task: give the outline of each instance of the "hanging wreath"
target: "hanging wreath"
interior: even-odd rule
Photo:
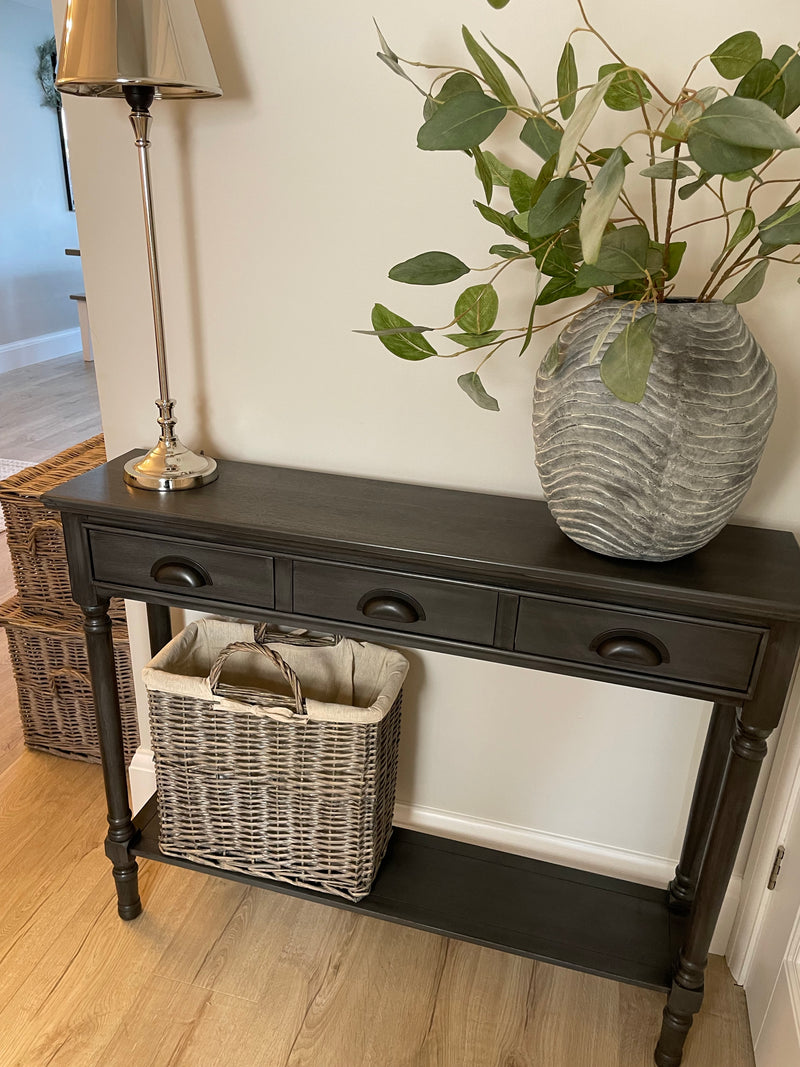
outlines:
[[[42,92],[42,106],[58,110],[61,106],[61,97],[55,85],[56,46],[55,35],[51,37],[36,47],[36,51],[38,59],[37,76]]]

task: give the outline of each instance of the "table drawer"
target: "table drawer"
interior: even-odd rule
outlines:
[[[498,597],[495,591],[469,585],[414,577],[383,571],[297,561],[294,563],[293,600],[295,613],[383,628],[439,636],[475,644],[491,645],[493,641]]]
[[[545,597],[522,597],[520,601],[514,650],[554,659],[565,660],[654,677],[667,677],[742,692],[747,691],[753,677],[764,632],[754,627],[701,622],[691,619],[621,610],[581,603],[565,603]]]
[[[89,537],[94,579],[99,582],[117,583],[126,587],[196,597],[200,600],[226,602],[270,608],[274,607],[273,557],[243,550],[219,549],[205,543],[90,528]]]

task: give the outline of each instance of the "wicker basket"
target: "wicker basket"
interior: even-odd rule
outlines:
[[[190,625],[159,653],[143,671],[148,692],[163,853],[223,869],[274,879],[358,900],[368,893],[391,835],[399,739],[402,686],[408,662],[396,651],[346,640],[329,647],[253,643],[253,627],[205,618]]]
[[[25,611],[37,616],[80,618],[81,611],[72,598],[60,513],[47,509],[40,501],[41,495],[72,478],[104,463],[106,459],[103,435],[98,435],[39,464],[27,468],[0,482],[0,501],[5,517],[9,550],[20,604]],[[124,603],[114,598],[111,610],[112,617],[124,620]]]
[[[101,762],[84,632],[80,623],[67,619],[58,622],[44,617],[32,617],[21,610],[18,599],[14,598],[0,606],[0,625],[6,630],[11,661],[17,687],[24,743],[29,747],[68,758],[92,762]],[[126,762],[130,762],[138,744],[138,726],[131,664],[126,629],[115,626],[115,653]]]

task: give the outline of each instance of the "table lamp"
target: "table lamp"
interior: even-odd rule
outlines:
[[[160,396],[158,400],[160,435],[157,445],[147,454],[128,461],[124,469],[124,482],[137,488],[164,491],[197,488],[217,478],[217,462],[186,447],[175,434],[174,400],[170,398],[149,161],[150,106],[154,99],[186,99],[222,96],[221,90],[193,0],[68,0],[56,84],[60,92],[93,97],[126,98],[138,153],[152,300]]]

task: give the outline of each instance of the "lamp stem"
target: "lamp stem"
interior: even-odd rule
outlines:
[[[139,163],[154,324],[160,395],[158,400],[160,435],[157,445],[146,455],[128,461],[124,467],[124,481],[134,487],[159,491],[195,488],[216,480],[218,473],[215,460],[189,450],[175,434],[174,400],[170,397],[163,320],[161,293],[149,161],[149,131],[152,118],[149,107],[154,97],[154,88],[147,86],[127,85],[125,89],[125,96],[131,109],[130,120],[134,130]]]
[[[158,403],[163,421],[162,433],[170,444],[175,442],[174,428],[175,420],[171,412],[174,402],[170,397],[163,318],[157,246],[154,222],[152,189],[149,160],[149,131],[152,119],[149,109],[133,109],[129,117],[135,134],[135,142],[138,152],[140,177],[153,312],[160,397]],[[170,415],[168,420],[167,409]]]

